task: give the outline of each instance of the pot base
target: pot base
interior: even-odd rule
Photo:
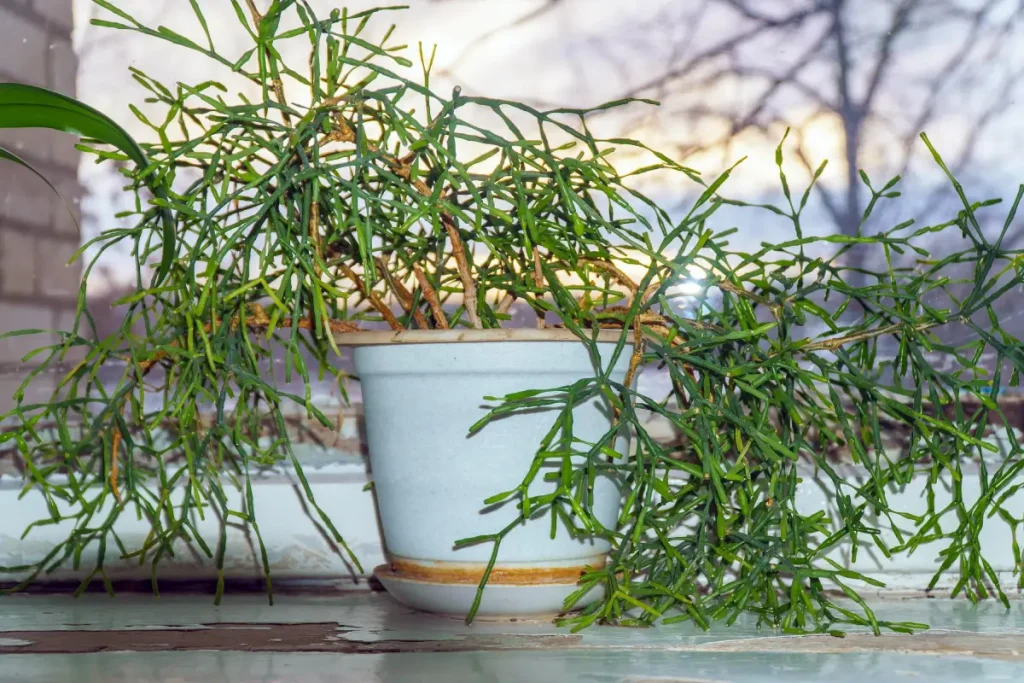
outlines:
[[[485,588],[477,614],[478,618],[500,619],[518,617],[553,617],[563,613],[564,600],[579,588],[578,581],[555,583],[539,583],[528,585],[515,585],[489,582]],[[464,618],[471,609],[477,590],[476,583],[444,583],[400,576],[386,564],[376,567],[373,573],[392,597],[404,605],[419,610],[449,616]],[[580,609],[603,598],[605,588],[599,585],[594,587],[576,603],[576,608]]]

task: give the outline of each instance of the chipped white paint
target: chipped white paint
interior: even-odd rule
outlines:
[[[687,623],[642,630],[595,626],[574,636],[548,622],[478,622],[469,627],[459,620],[409,612],[386,596],[367,594],[311,597],[282,595],[272,609],[257,596],[231,596],[218,608],[207,597],[183,595],[157,602],[152,597],[89,595],[77,600],[64,596],[20,596],[6,600],[0,614],[0,634],[21,631],[113,630],[147,628],[178,628],[219,622],[250,625],[336,623],[337,635],[326,638],[389,646],[427,642],[454,643],[474,651],[376,654],[345,657],[343,667],[337,654],[232,651],[136,652],[65,655],[0,656],[5,679],[41,683],[56,680],[97,681],[322,680],[353,682],[409,680],[425,683],[471,680],[497,680],[514,683],[554,680],[570,683],[599,680],[611,683],[662,683],[722,681],[756,683],[764,681],[854,683],[865,681],[1019,681],[1022,663],[1016,645],[1024,635],[1024,602],[1015,602],[1009,611],[992,602],[976,606],[949,600],[872,601],[878,619],[929,622],[933,631],[920,636],[887,635],[875,639],[864,629],[848,629],[853,635],[845,639],[784,637],[771,629],[757,627],[753,615],[743,615],[733,627],[718,626],[706,633]],[[567,638],[555,649],[491,650],[505,640],[557,636]]]
[[[32,645],[34,641],[14,638],[4,638],[0,637],[0,648],[11,648],[26,647]]]

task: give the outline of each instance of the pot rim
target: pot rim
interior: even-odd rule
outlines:
[[[562,328],[512,328],[478,329],[463,328],[443,330],[381,330],[338,333],[333,336],[338,346],[354,347],[399,344],[436,344],[498,342],[581,342],[580,338],[570,330]],[[604,343],[616,343],[622,338],[622,330],[601,330],[597,336],[597,341]],[[627,343],[632,343],[633,334],[631,330],[627,335]]]

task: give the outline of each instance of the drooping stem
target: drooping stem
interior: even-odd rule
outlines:
[[[111,441],[111,462],[108,476],[108,480],[112,493],[119,504],[124,502],[119,487],[119,451],[123,440],[120,430],[114,429]],[[262,306],[258,304],[247,305],[246,327],[253,329],[268,329],[273,322]],[[155,366],[172,358],[171,352],[161,349],[150,358],[138,362],[139,372],[138,386],[143,387],[142,381]],[[293,327],[314,332],[316,325],[313,315],[302,318],[283,317],[278,323],[276,327],[285,329]],[[326,327],[332,334],[342,334],[360,331],[360,327],[355,323],[330,319],[326,321]],[[237,328],[242,318],[236,314],[229,322],[231,329]],[[204,332],[208,334],[215,326],[208,322],[204,327]],[[126,402],[121,404],[119,411],[123,418],[127,406]],[[169,346],[173,348],[180,347],[180,341],[173,341]],[[125,362],[131,363],[131,358],[124,358]]]

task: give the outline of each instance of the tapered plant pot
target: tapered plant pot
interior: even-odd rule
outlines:
[[[558,409],[537,409],[496,419],[471,436],[468,430],[498,402],[484,400],[526,390],[560,388],[595,375],[595,366],[585,344],[565,330],[456,330],[345,334],[343,342],[355,346],[354,361],[361,386],[372,477],[389,563],[377,568],[374,574],[398,601],[420,610],[464,616],[469,610],[494,547],[489,542],[455,549],[456,540],[499,532],[518,516],[515,500],[488,508],[483,501],[496,494],[517,487],[526,475],[542,441],[558,417]],[[477,615],[483,617],[552,615],[562,611],[564,600],[579,588],[580,575],[589,567],[604,567],[610,547],[604,540],[574,537],[560,520],[552,530],[550,511],[518,526],[503,540]],[[579,404],[573,412],[573,432],[577,450],[607,434],[613,423],[610,405],[602,398]],[[604,526],[613,528],[621,507],[620,485],[604,473],[595,481],[593,511]],[[597,345],[605,368],[616,345],[619,333],[605,333]],[[621,383],[627,372],[631,348],[625,346],[610,376]],[[529,491],[534,495],[551,492],[557,484],[543,479],[543,470]],[[595,587],[575,606],[580,607],[602,598],[601,587]],[[622,432],[614,442],[619,453],[626,453],[629,436]]]

